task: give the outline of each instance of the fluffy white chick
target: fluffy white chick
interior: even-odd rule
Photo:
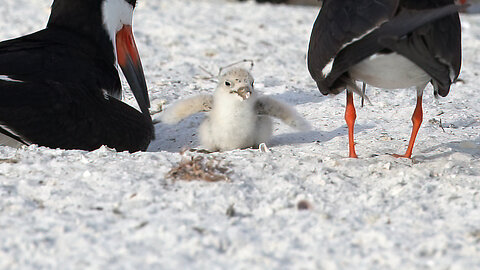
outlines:
[[[172,124],[198,112],[209,111],[208,115],[199,128],[200,144],[209,151],[225,151],[250,147],[258,147],[259,144],[268,142],[272,135],[272,117],[278,118],[291,127],[301,130],[311,129],[309,123],[305,120],[289,105],[267,96],[261,96],[254,88],[254,79],[247,70],[240,68],[233,68],[220,77],[218,85],[213,95],[199,95],[179,101],[166,108],[161,117],[162,122]]]

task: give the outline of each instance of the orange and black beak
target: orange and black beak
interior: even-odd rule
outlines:
[[[144,74],[141,62],[132,31],[132,26],[128,25],[124,25],[122,29],[116,33],[116,46],[118,63],[122,70],[143,114],[150,118],[149,107],[150,109],[150,103]]]

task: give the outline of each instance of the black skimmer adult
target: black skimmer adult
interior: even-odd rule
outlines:
[[[105,145],[118,151],[128,151],[132,152],[145,150],[155,135],[149,112],[149,100],[144,74],[132,32],[132,19],[136,0],[54,0],[46,29],[29,35],[0,43],[0,141],[11,145],[20,144],[36,144],[53,148],[93,150]],[[120,101],[122,89],[117,66],[117,62],[123,72],[141,109],[142,113]]]
[[[417,104],[412,118],[413,128],[409,144],[406,153],[397,157],[411,158],[414,142],[423,118],[422,105],[423,90],[429,82],[433,85],[435,95],[446,96],[449,92],[450,86],[458,77],[461,64],[461,30],[458,12],[459,7],[454,5],[454,0],[325,0],[312,29],[308,55],[308,69],[322,94],[337,94],[346,89],[347,97],[345,117],[349,132],[349,157],[357,158],[354,142],[354,125],[356,114],[353,99],[353,91],[363,95],[356,85],[356,80],[379,88],[394,89],[417,87]]]

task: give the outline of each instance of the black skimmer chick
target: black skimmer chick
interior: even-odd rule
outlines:
[[[203,111],[209,111],[208,117],[204,120],[199,129],[200,144],[210,151],[225,151],[250,147],[257,147],[261,144],[268,142],[272,134],[272,120],[270,116],[278,118],[291,127],[301,130],[311,129],[309,123],[305,120],[291,107],[284,103],[267,96],[261,96],[259,92],[254,90],[254,79],[247,70],[240,68],[233,68],[221,76],[217,87],[213,95],[199,95],[179,101],[170,106],[162,113],[161,120],[166,123],[173,124],[193,114]]]
[[[46,28],[36,33],[0,43],[0,142],[15,146],[19,144],[36,144],[53,148],[93,150],[105,145],[118,151],[127,150],[131,152],[145,150],[154,136],[153,125],[150,117],[148,92],[141,63],[132,32],[132,19],[136,0],[54,0],[49,20]],[[120,101],[122,89],[117,66],[117,62],[122,70],[134,94],[142,113]]]
[[[422,121],[422,98],[423,90],[429,82],[433,85],[436,96],[446,96],[449,92],[450,86],[458,77],[461,64],[461,30],[458,12],[453,0],[325,0],[312,29],[308,55],[308,68],[322,94],[337,94],[347,89],[347,101],[345,117],[349,131],[349,157],[357,157],[354,142],[354,125],[356,114],[353,99],[353,91],[363,95],[356,85],[356,80],[381,88],[394,89],[415,87],[417,91],[417,104],[412,118],[413,129],[407,151],[404,155],[394,155],[398,157],[411,157],[415,139]]]

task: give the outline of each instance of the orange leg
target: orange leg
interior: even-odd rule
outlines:
[[[415,140],[423,120],[422,100],[422,96],[418,96],[417,98],[417,102],[415,110],[412,117],[413,127],[408,147],[405,154],[403,155],[394,154],[395,157],[400,158],[411,158],[412,153]]]
[[[353,99],[353,93],[349,91],[347,91],[347,101],[345,115],[345,119],[348,127],[349,145],[349,157],[352,158],[357,158],[357,155],[355,151],[354,134],[354,125],[356,117],[356,113],[354,104]]]

